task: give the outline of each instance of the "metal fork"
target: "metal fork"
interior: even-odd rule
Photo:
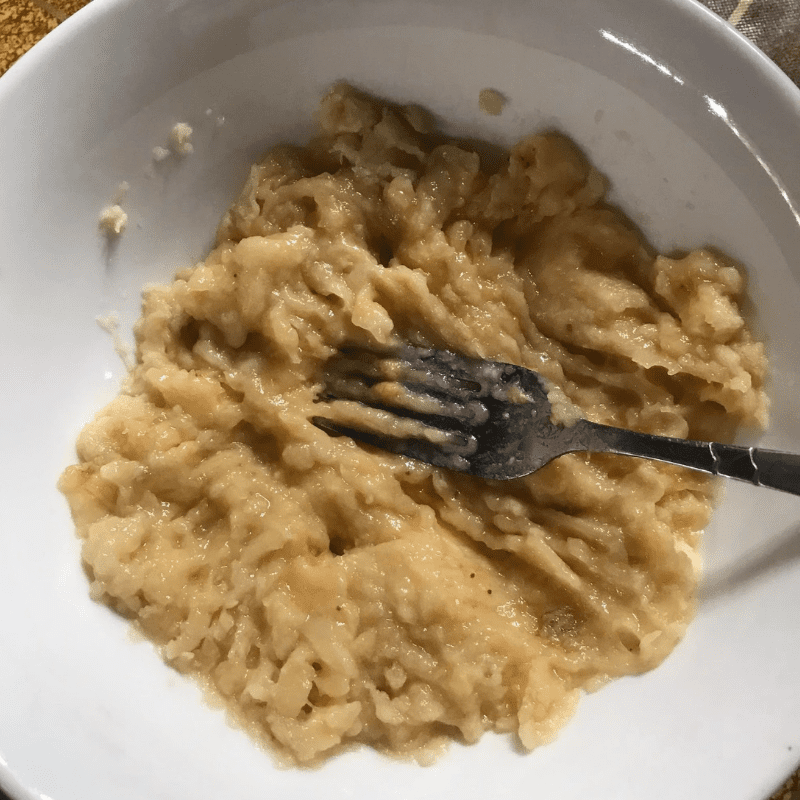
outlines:
[[[369,422],[366,413],[357,425],[315,415],[310,421],[331,435],[343,435],[403,456],[486,479],[503,480],[526,476],[563,454],[580,451],[607,452],[658,460],[800,495],[800,454],[651,435],[580,419],[571,425],[553,424],[546,380],[534,371],[511,364],[470,358],[450,352],[406,346],[383,354],[353,349],[345,350],[327,366],[320,401],[351,400],[379,410],[384,421],[403,417],[412,435],[399,436],[379,430]]]

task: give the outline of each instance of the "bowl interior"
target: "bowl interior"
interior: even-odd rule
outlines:
[[[561,4],[512,0],[488,6],[478,0],[295,2],[180,0],[156,5],[139,0],[96,0],[30,53],[0,81],[0,239],[6,246],[0,269],[0,337],[6,381],[0,442],[8,473],[0,488],[5,519],[1,573],[0,682],[9,698],[0,721],[0,785],[17,795],[94,798],[233,796],[303,797],[315,789],[330,797],[492,796],[501,775],[505,793],[536,787],[547,798],[678,798],[701,795],[760,800],[790,771],[800,750],[800,671],[796,670],[797,606],[800,599],[800,499],[742,485],[729,486],[706,538],[704,578],[697,621],[673,656],[653,674],[615,683],[583,701],[577,716],[554,744],[524,756],[502,737],[487,736],[474,748],[454,747],[442,761],[426,770],[360,750],[347,753],[314,772],[278,770],[271,758],[202,702],[199,690],[168,669],[148,644],[132,638],[123,622],[90,601],[66,504],[54,487],[81,427],[118,389],[124,369],[114,342],[95,320],[110,313],[118,320],[122,346],[130,346],[142,287],[205,255],[221,215],[267,146],[308,138],[320,96],[341,78],[377,95],[428,106],[448,132],[507,145],[537,129],[559,129],[573,138],[612,182],[611,199],[666,253],[711,244],[747,266],[756,318],[772,357],[772,419],[762,446],[800,450],[800,422],[795,401],[800,371],[796,329],[800,297],[800,167],[789,147],[800,130],[798,92],[764,59],[698,5],[675,1],[643,5],[635,0],[574,0]],[[99,235],[97,220],[124,181],[128,228],[115,244]],[[192,155],[154,163],[152,153],[179,120],[194,127]],[[477,102],[483,88],[497,89],[509,100],[501,116],[486,116]]]

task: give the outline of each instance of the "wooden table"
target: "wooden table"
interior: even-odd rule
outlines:
[[[786,3],[779,0],[701,0],[710,8],[728,20],[763,49],[800,85],[800,2]],[[62,21],[87,4],[91,0],[0,0],[0,74]],[[800,800],[800,767],[781,788],[768,800]],[[1,790],[0,800],[8,800]],[[724,800],[724,798],[709,798],[709,800]]]

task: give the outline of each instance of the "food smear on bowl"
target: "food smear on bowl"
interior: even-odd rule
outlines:
[[[95,318],[100,328],[111,337],[114,349],[121,361],[127,371],[132,370],[135,363],[135,358],[129,347],[125,344],[120,335],[119,330],[120,323],[118,314],[112,310]]]
[[[551,741],[573,713],[582,692],[655,667],[672,651],[693,616],[700,534],[710,518],[716,483],[708,476],[660,463],[606,454],[569,454],[526,478],[490,483],[329,436],[311,423],[325,365],[343,346],[379,347],[406,342],[527,366],[542,373],[557,394],[593,421],[671,436],[729,440],[739,425],[765,422],[765,348],[751,335],[741,310],[745,282],[739,270],[719,254],[700,249],[678,258],[657,255],[622,215],[605,204],[606,181],[564,135],[531,135],[514,146],[497,172],[486,172],[476,151],[429,128],[419,109],[387,105],[339,84],[321,102],[318,136],[304,147],[278,147],[252,168],[244,189],[220,223],[216,245],[204,261],[180,271],[170,285],[147,289],[136,329],[137,361],[120,395],[86,426],[77,442],[78,460],[60,479],[78,531],[93,596],[129,618],[159,647],[166,662],[213,688],[245,728],[300,763],[315,763],[356,742],[426,761],[448,740],[474,743],[487,731],[510,733],[528,750]]]
[[[506,97],[497,90],[489,88],[484,88],[479,93],[479,106],[483,112],[491,116],[497,116],[501,114],[507,102]]]

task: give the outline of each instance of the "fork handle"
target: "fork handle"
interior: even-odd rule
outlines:
[[[582,445],[580,449],[610,452],[662,461],[709,473],[776,489],[800,496],[800,454],[707,442],[680,439],[646,434],[585,421],[574,426],[585,429],[577,433]],[[595,439],[593,443],[585,439]]]

